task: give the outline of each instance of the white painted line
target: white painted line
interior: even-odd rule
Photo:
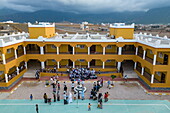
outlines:
[[[169,107],[165,104],[115,104],[103,103],[103,105],[108,106],[165,106],[170,112],[170,107]],[[6,105],[4,106],[10,105],[8,106],[14,105],[19,106],[17,105],[26,106],[30,105],[33,106],[37,104],[38,103],[10,103],[6,104],[0,104],[0,106]],[[52,103],[51,105],[55,106],[59,105],[60,106],[64,104],[61,103]],[[39,105],[44,106],[49,104],[39,103]],[[86,105],[89,103],[79,103],[79,105]],[[70,105],[77,105],[77,103],[70,103],[72,104],[67,104]],[[91,103],[92,105],[95,104],[97,105],[97,103]]]

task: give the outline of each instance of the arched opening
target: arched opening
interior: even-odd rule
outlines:
[[[16,51],[17,51],[17,57],[19,57],[23,55],[24,55],[24,50],[22,45],[18,46],[18,47]]]
[[[145,60],[146,60],[151,63],[153,63],[153,59],[154,55],[152,51],[153,50],[147,49],[146,50],[146,55]]]
[[[27,62],[28,72],[30,72],[34,70],[35,72],[36,69],[40,69],[41,67],[41,62],[39,60],[35,59],[31,59]]]
[[[139,62],[137,62],[136,66],[136,70],[140,73],[141,73],[142,69],[141,63]]]
[[[87,68],[88,66],[88,62],[84,59],[79,59],[75,61],[75,66],[81,68]]]
[[[40,54],[40,47],[36,44],[28,44],[26,47],[26,53],[29,54]]]
[[[19,65],[18,70],[19,68],[19,73],[26,69],[25,62],[26,61],[22,61]]]
[[[154,83],[166,83],[166,80],[167,72],[162,72],[156,71],[154,75]]]
[[[73,54],[73,47],[68,44],[61,44],[61,46],[59,48],[59,54]]]
[[[60,62],[60,68],[68,68],[68,66],[71,67],[73,67],[73,63],[72,60],[68,59],[62,59]]]
[[[122,54],[131,55],[135,55],[135,51],[136,49],[134,45],[125,45],[122,49]]]
[[[88,54],[88,47],[84,44],[78,44],[77,46],[76,44],[75,50],[75,54]]]
[[[143,57],[143,51],[144,51],[142,47],[140,45],[138,48],[138,51],[137,55],[141,57],[142,59]]]
[[[124,60],[122,63],[123,75],[128,75],[129,78],[137,78],[138,77],[136,72],[134,70],[134,66],[135,62],[132,60]]]
[[[51,68],[51,69],[55,67],[57,67],[57,63],[56,60],[52,59],[49,59],[45,61],[45,67],[47,68]]]
[[[44,46],[44,54],[57,54],[57,47],[53,44],[48,44]]]
[[[102,68],[103,62],[99,59],[92,59],[90,62],[90,68]]]
[[[117,54],[118,50],[117,52],[118,47],[115,45],[110,45],[106,46],[105,52],[106,50],[105,54]]]
[[[17,70],[15,65],[14,67],[10,68],[7,74],[8,78],[8,82],[9,81],[16,76],[17,76]]]
[[[145,67],[144,68],[144,72],[143,76],[150,82],[151,82],[151,76],[152,76],[149,68]]]
[[[14,48],[9,48],[11,49],[7,49],[7,51],[5,55],[6,60],[6,64],[7,63],[15,59],[15,57]]]
[[[103,54],[103,47],[100,45],[92,45],[90,48],[90,54]]]
[[[105,68],[116,68],[116,64],[117,64],[116,60],[110,59],[108,59],[105,63]]]

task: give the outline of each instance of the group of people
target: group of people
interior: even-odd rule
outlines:
[[[97,79],[97,77],[96,73],[94,69],[90,70],[89,68],[71,68],[66,71],[69,73],[69,77],[72,82],[74,79],[80,78],[81,80],[90,79]]]

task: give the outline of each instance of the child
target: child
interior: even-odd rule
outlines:
[[[74,100],[76,100],[76,96],[77,96],[76,92],[74,92]]]
[[[33,99],[33,95],[31,93],[30,98],[31,101]]]
[[[88,111],[91,111],[91,104],[89,103],[88,107]]]
[[[60,90],[60,83],[58,83],[58,90]]]

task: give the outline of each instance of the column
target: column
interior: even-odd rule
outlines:
[[[142,76],[144,73],[144,67],[142,67],[141,74]]]
[[[88,47],[88,55],[90,55],[90,47]]]
[[[60,64],[58,60],[57,62],[57,64],[58,70],[60,68]]]
[[[135,62],[134,66],[134,70],[135,68],[136,70],[137,62]]]
[[[143,59],[145,59],[146,50],[144,50],[143,53]]]
[[[122,47],[119,47],[118,50],[118,55],[122,55]]]
[[[153,65],[156,65],[156,60],[157,56],[158,55],[154,54]]]
[[[75,62],[73,60],[73,68],[75,68]]]
[[[23,47],[24,52],[24,56],[26,53],[26,49],[27,48]]]
[[[138,53],[138,47],[136,47],[136,51],[135,55],[139,54]]]
[[[73,56],[75,53],[75,47],[73,47]]]
[[[44,54],[44,48],[42,47],[40,47],[40,54]]]
[[[151,84],[155,83],[154,82],[154,74],[152,74],[151,79]]]
[[[103,55],[105,55],[105,47],[103,47]]]
[[[90,62],[88,62],[88,68],[90,68]]]
[[[105,62],[103,62],[103,70],[105,67]]]
[[[6,54],[2,54],[3,65],[4,64],[6,64],[5,55]]]
[[[43,62],[41,62],[41,68],[44,69],[45,67],[45,63]]]
[[[16,67],[17,71],[17,75],[19,75],[19,69],[20,68]]]
[[[15,59],[17,59],[17,53],[16,49],[14,49]]]
[[[119,63],[118,61],[117,66],[118,71],[120,71],[121,63],[120,61]]]
[[[27,66],[27,62],[25,62],[25,64],[26,70],[28,67]]]
[[[57,47],[57,55],[59,55],[59,47]]]
[[[5,74],[5,82],[8,83],[8,76],[9,75]]]

